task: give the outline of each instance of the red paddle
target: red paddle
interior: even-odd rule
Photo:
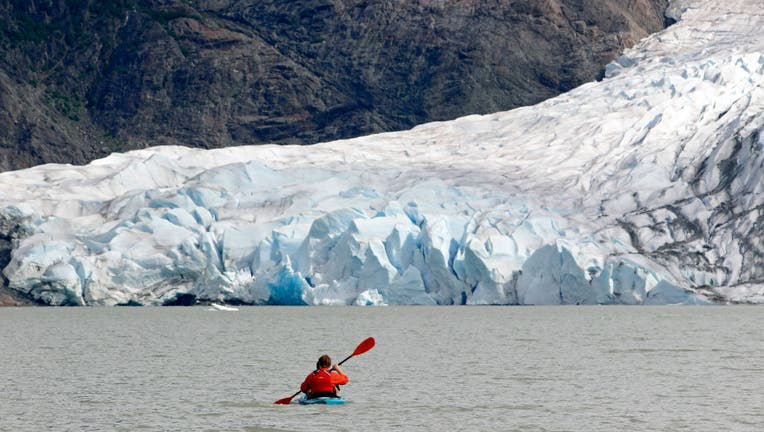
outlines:
[[[364,353],[368,351],[374,347],[375,341],[373,337],[369,337],[360,343],[353,352],[353,353],[340,362],[337,366],[341,365],[348,360],[353,357]],[[296,393],[289,397],[277,400],[274,404],[290,404],[292,399],[301,393],[301,391],[296,392]]]

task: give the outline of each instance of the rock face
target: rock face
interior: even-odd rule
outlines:
[[[32,301],[24,297],[14,290],[9,289],[3,286],[0,286],[0,306],[25,306],[35,304]]]
[[[83,163],[114,152],[162,144],[181,144],[205,148],[273,142],[305,144],[410,127],[427,121],[449,119],[472,113],[488,113],[535,103],[602,75],[603,66],[641,38],[664,27],[668,0],[263,0],[259,1],[191,0],[32,0],[24,2],[0,0],[0,171],[50,162]]]

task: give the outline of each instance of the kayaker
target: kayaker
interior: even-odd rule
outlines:
[[[308,399],[323,397],[338,397],[339,385],[344,385],[348,383],[349,379],[343,372],[338,365],[332,365],[330,356],[324,354],[318,360],[316,366],[316,370],[310,373],[301,385],[301,391],[306,393]]]

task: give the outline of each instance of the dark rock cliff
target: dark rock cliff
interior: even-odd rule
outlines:
[[[50,162],[83,163],[110,153],[159,144],[182,144],[206,148],[256,143],[310,143],[410,127],[428,121],[449,119],[472,113],[487,113],[535,103],[598,77],[604,65],[641,38],[664,27],[664,0],[167,0],[0,0],[0,171]]]

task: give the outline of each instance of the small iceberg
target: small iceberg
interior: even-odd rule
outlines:
[[[238,311],[239,309],[235,307],[223,305],[221,304],[213,303],[210,305],[213,307],[207,310],[220,311],[224,311],[231,312]]]

